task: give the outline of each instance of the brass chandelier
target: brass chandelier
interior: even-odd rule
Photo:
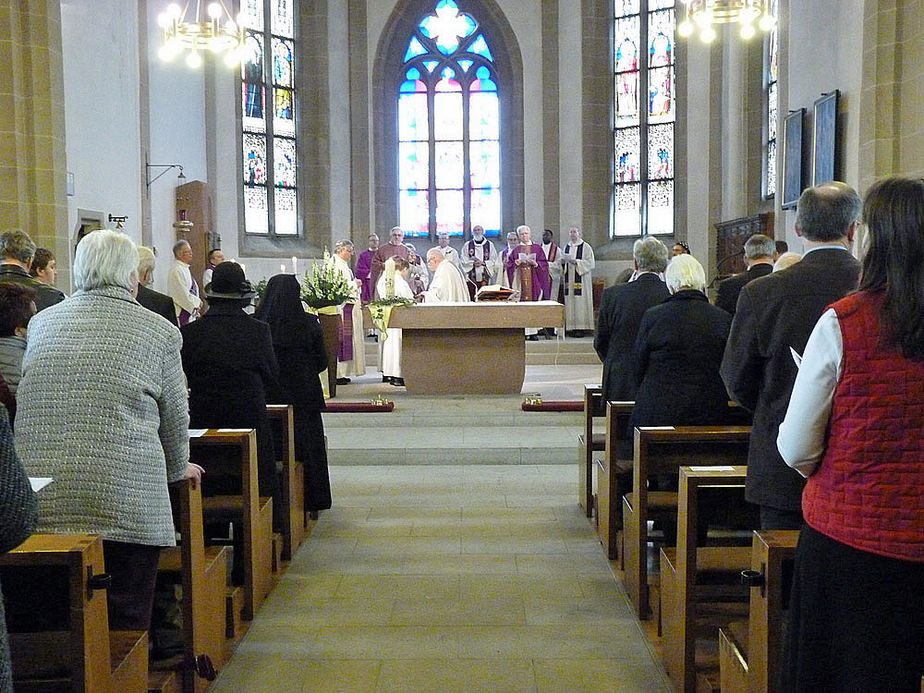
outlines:
[[[775,26],[775,17],[770,13],[770,0],[680,0],[686,6],[686,15],[677,28],[678,34],[683,37],[688,37],[698,30],[701,40],[707,43],[713,41],[717,37],[716,25],[735,23],[739,24],[739,36],[746,40],[751,38],[759,31],[767,33]]]
[[[241,62],[244,39],[242,16],[233,19],[223,0],[212,1],[206,8],[207,17],[202,15],[202,0],[195,0],[194,11],[190,13],[191,0],[182,8],[177,4],[171,4],[158,17],[158,23],[164,33],[164,42],[158,51],[159,57],[168,62],[186,51],[186,64],[191,68],[199,68],[202,63],[202,51],[209,51],[216,55],[223,55],[226,64],[232,67]]]

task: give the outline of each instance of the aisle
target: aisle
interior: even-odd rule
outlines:
[[[442,466],[353,466],[331,468],[336,508],[325,513],[280,583],[263,606],[242,644],[210,691],[309,691],[318,692],[451,691],[532,692],[613,691],[670,691],[662,666],[655,661],[593,534],[574,500],[575,465]]]

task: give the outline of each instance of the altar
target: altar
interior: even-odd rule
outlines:
[[[392,310],[389,326],[403,329],[402,373],[408,392],[414,394],[516,394],[521,392],[525,375],[526,346],[524,328],[562,327],[564,323],[564,306],[554,301],[496,302],[420,304],[412,306],[399,306]]]

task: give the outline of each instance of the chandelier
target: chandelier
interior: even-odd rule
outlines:
[[[207,7],[207,18],[201,14],[201,0],[195,0],[195,12],[189,12],[193,0],[188,0],[182,10],[178,4],[171,4],[158,17],[158,23],[164,33],[164,42],[158,51],[159,57],[168,62],[187,50],[185,63],[191,68],[199,68],[202,63],[201,52],[207,50],[216,55],[224,55],[225,63],[232,68],[241,61],[244,40],[242,16],[238,16],[237,20],[233,19],[223,0],[212,1]]]
[[[701,40],[708,43],[716,38],[717,33],[714,25],[733,23],[739,23],[739,35],[746,40],[754,36],[758,30],[767,33],[775,26],[775,19],[771,13],[769,0],[681,0],[686,7],[686,16],[676,29],[681,37],[688,37],[698,30]]]

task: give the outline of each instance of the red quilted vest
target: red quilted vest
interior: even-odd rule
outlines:
[[[842,543],[863,551],[913,562],[924,562],[924,363],[903,358],[894,348],[881,348],[879,316],[882,296],[863,292],[849,296],[831,305],[838,317],[843,339],[842,377],[835,390],[829,426],[827,447],[818,469],[808,480],[801,500],[805,520],[814,529]]]

